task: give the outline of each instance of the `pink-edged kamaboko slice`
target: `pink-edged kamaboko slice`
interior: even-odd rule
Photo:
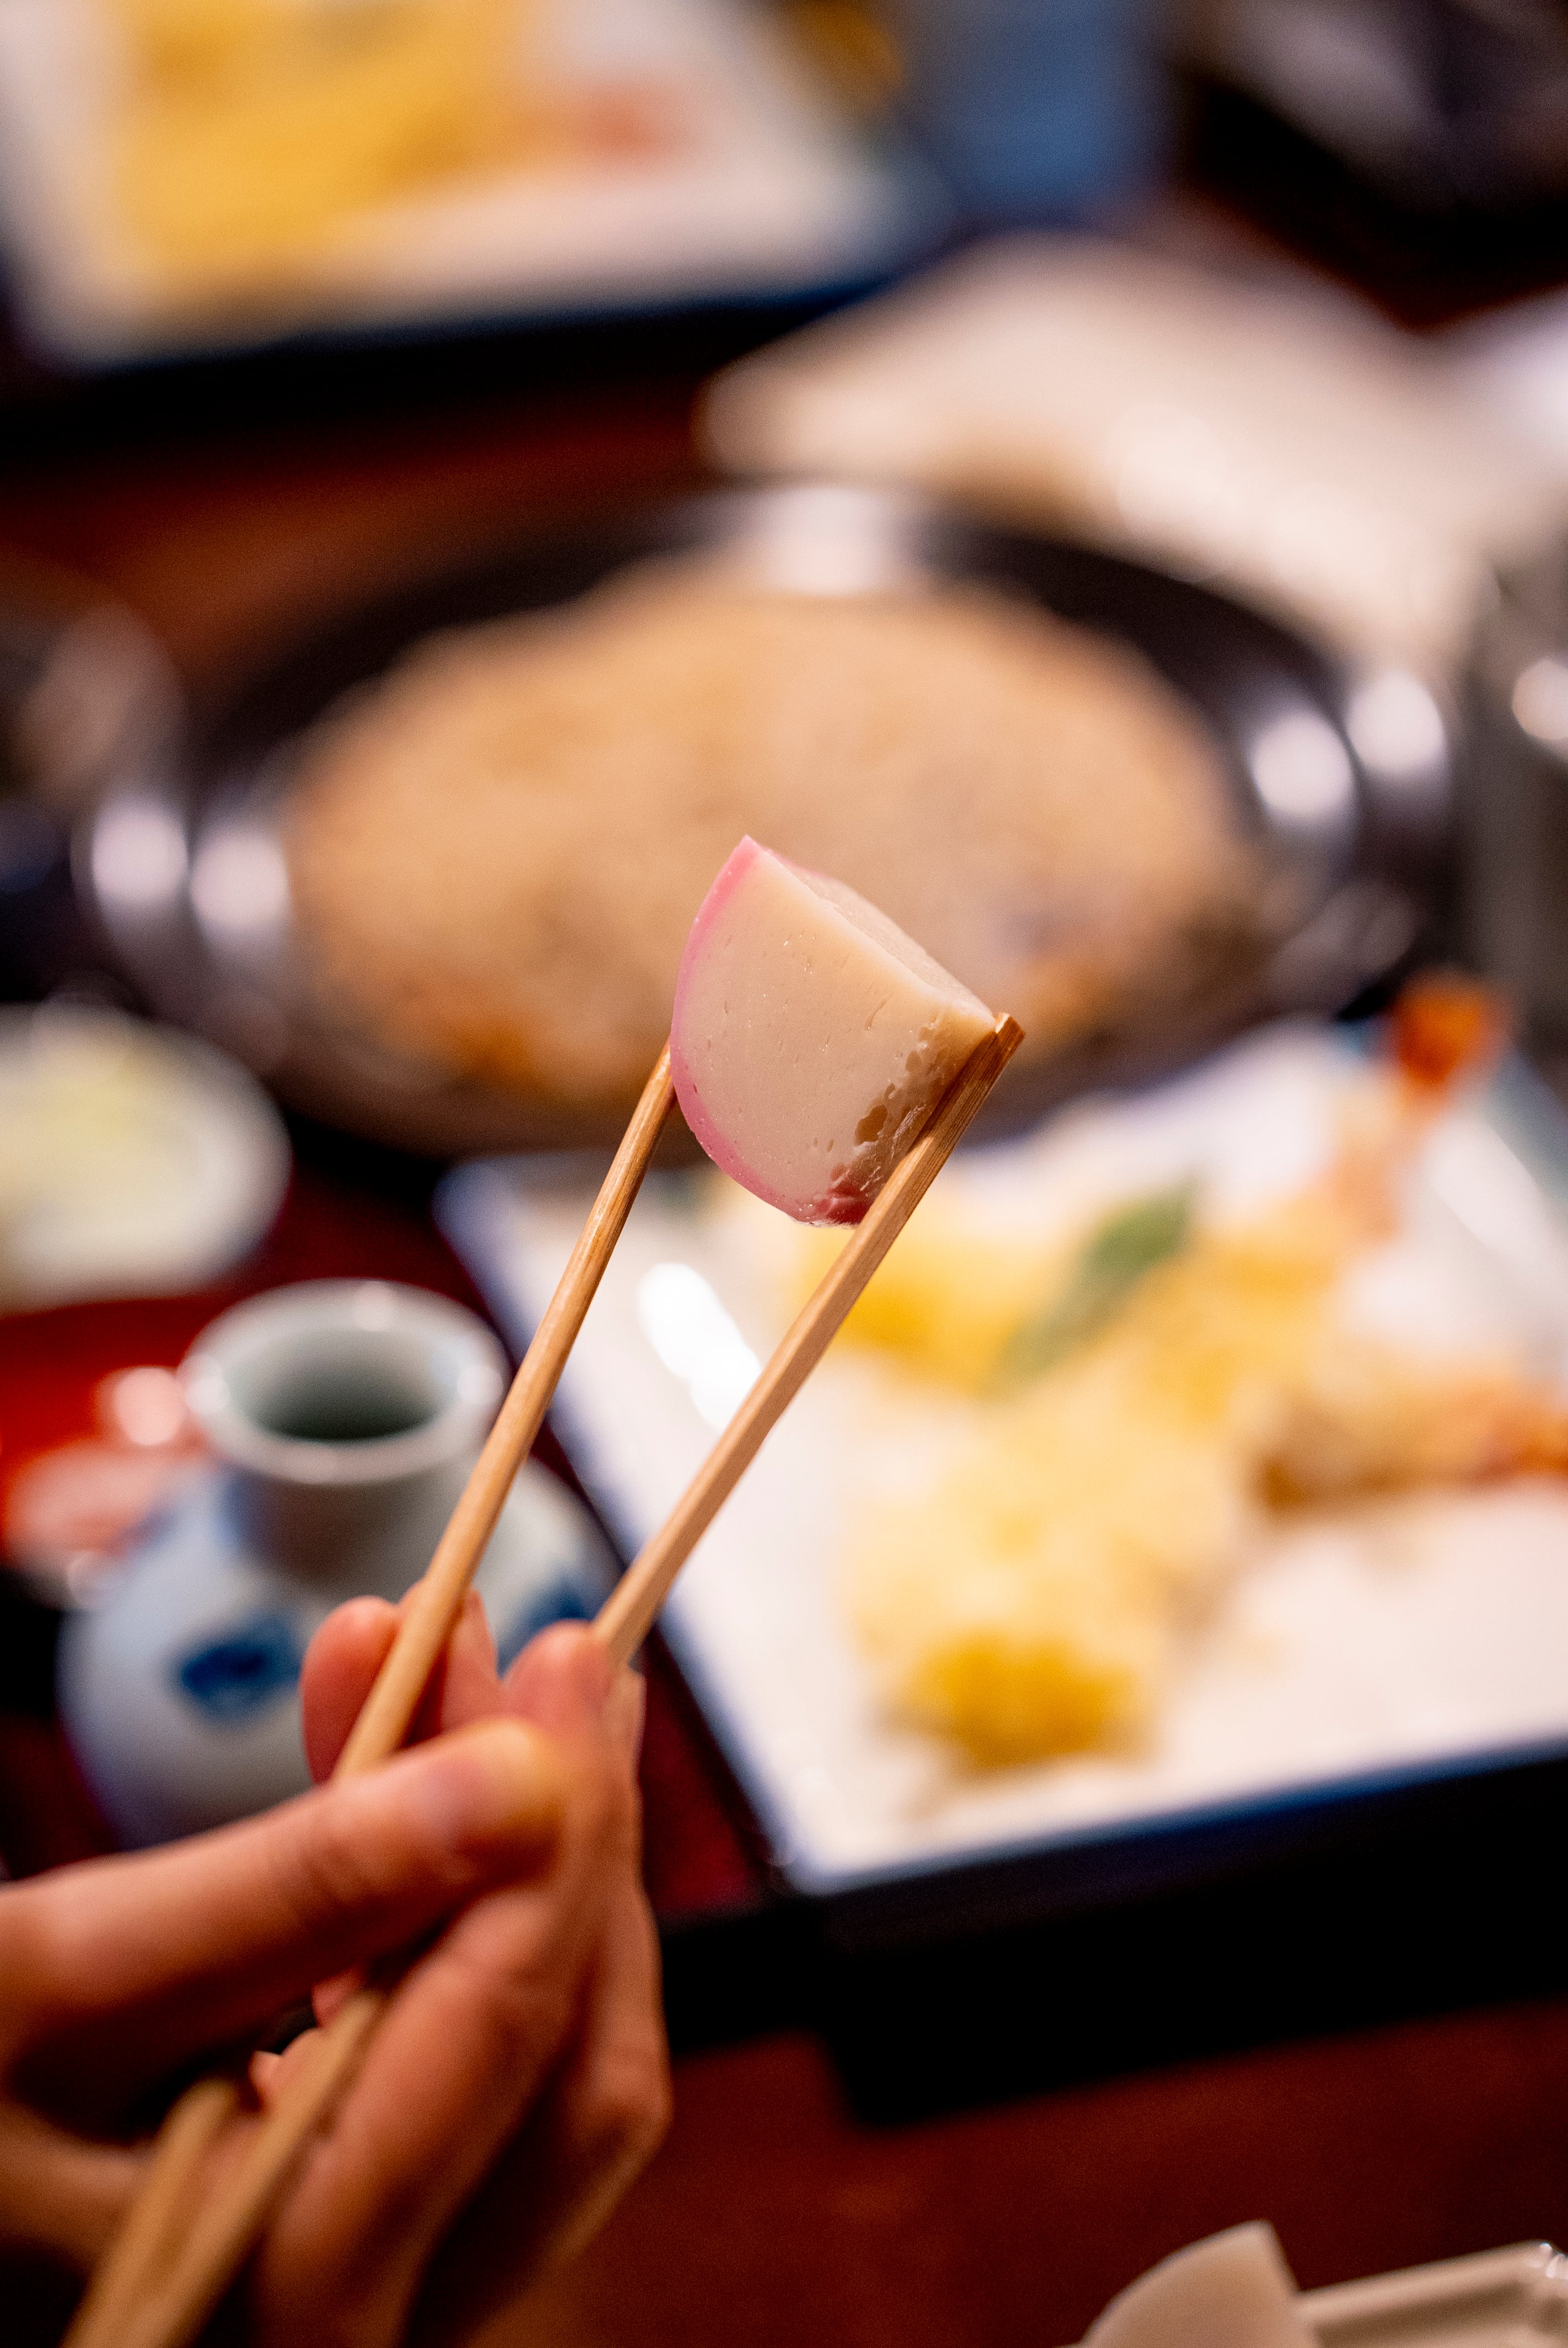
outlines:
[[[794,865],[746,837],[721,870],[694,921],[680,967],[671,1031],[671,1064],[677,1098],[694,1136],[720,1168],[758,1196],[804,1222],[854,1223],[861,1219],[960,1066],[996,1023],[993,1012],[876,907],[842,882]]]

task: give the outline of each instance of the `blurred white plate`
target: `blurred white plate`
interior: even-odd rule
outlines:
[[[1229,589],[1362,660],[1440,677],[1461,660],[1494,563],[1522,561],[1563,527],[1564,489],[1499,400],[1476,402],[1474,372],[1453,378],[1429,342],[1394,329],[1367,303],[1304,273],[1194,262],[1107,237],[1013,235],[976,245],[883,296],[774,341],[720,374],[704,400],[704,435],[721,463],[750,476],[777,472],[912,482],[1152,561]]]
[[[287,1188],[292,1156],[282,1122],[258,1083],[228,1056],[199,1040],[106,1010],[52,1004],[40,1009],[0,1008],[0,1313],[92,1298],[179,1292],[207,1283],[255,1243],[270,1225]]]
[[[1402,1496],[1281,1526],[1226,1597],[1171,1694],[1151,1748],[979,1774],[939,1741],[885,1720],[842,1622],[835,1590],[847,1496],[944,1437],[950,1404],[886,1406],[885,1375],[865,1355],[830,1355],[787,1415],[687,1569],[664,1612],[669,1641],[797,1890],[834,1893],[960,1865],[1287,1807],[1309,1798],[1568,1750],[1568,1482],[1522,1480],[1484,1489]],[[715,1206],[714,1176],[654,1177],[639,1200],[562,1380],[556,1419],[579,1473],[629,1554],[658,1526],[784,1325],[764,1209]],[[1121,1103],[1084,1103],[1020,1139],[967,1151],[940,1178],[1004,1229],[1039,1227],[1197,1169],[1222,1208],[1296,1188],[1323,1154],[1350,1047],[1321,1028],[1290,1026],[1248,1039],[1192,1074]],[[1455,1111],[1432,1138],[1406,1233],[1357,1282],[1378,1323],[1420,1344],[1503,1343],[1553,1373],[1568,1353],[1568,1239],[1525,1159],[1561,1144],[1561,1114],[1520,1065],[1509,1064],[1481,1113]],[[518,1343],[538,1321],[581,1224],[592,1186],[549,1161],[477,1163],[447,1179],[443,1222]]]
[[[26,316],[37,339],[67,361],[94,365],[257,345],[290,334],[356,332],[731,297],[778,297],[857,281],[889,269],[932,227],[931,191],[854,132],[815,86],[767,11],[748,0],[556,0],[543,20],[550,83],[574,106],[614,105],[629,88],[655,90],[682,129],[667,151],[472,177],[353,215],[266,283],[228,294],[185,293],[118,232],[104,181],[113,72],[92,0],[5,0],[0,10],[0,210]]]
[[[1535,2343],[1560,2342],[1568,2332],[1568,2260],[1549,2243],[1529,2243],[1301,2294],[1298,2309],[1325,2348],[1525,2348]]]
[[[1296,2308],[1323,2348],[1531,2348],[1531,2343],[1561,2342],[1568,2329],[1568,2260],[1549,2243],[1534,2241],[1299,2294]]]

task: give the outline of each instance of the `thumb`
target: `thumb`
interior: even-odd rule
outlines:
[[[256,1820],[148,1854],[87,1862],[11,1889],[0,1911],[0,1947],[12,2024],[11,2055],[103,2110],[202,2051],[259,2028],[324,1976],[406,1945],[488,1886],[548,1868],[559,1833],[566,1790],[566,1766],[554,1742],[518,1720],[495,1720],[466,1729],[403,1755],[377,1771],[319,1789]]]

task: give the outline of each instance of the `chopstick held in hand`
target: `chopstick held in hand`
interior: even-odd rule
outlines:
[[[649,1080],[549,1304],[333,1774],[354,1775],[389,1757],[401,1746],[436,1664],[458,1619],[468,1587],[518,1473],[532,1448],[561,1372],[641,1184],[673,1101],[667,1046]],[[139,2194],[106,2252],[67,2334],[64,2348],[125,2348],[133,2322],[139,2335],[176,2257],[176,2234],[190,2233],[188,2266],[214,2273],[238,2266],[284,2176],[280,2171],[236,2257],[203,2223],[190,2229],[188,2194],[209,2147],[216,2119],[239,2109],[238,2090],[204,2080],[187,2092],[167,2115]],[[318,2116],[303,2081],[280,2127],[303,2140]],[[318,2042],[317,2054],[334,2074],[343,2061],[351,2024],[341,2014],[331,2050]],[[227,2273],[191,2324],[169,2337],[190,2337],[226,2286]],[[266,2167],[258,2145],[247,2166],[260,2183]]]
[[[607,1601],[594,1627],[618,1662],[626,1663],[644,1639],[678,1571],[817,1362],[1023,1038],[1019,1024],[1004,1016],[977,1046],[762,1372],[682,1499]],[[668,1051],[647,1086],[613,1167],[468,1485],[333,1772],[347,1775],[389,1757],[406,1732],[514,1477],[530,1445],[640,1184],[671,1102]],[[351,1998],[319,2034],[312,2058],[253,2133],[243,2157],[200,2215],[177,2257],[169,2257],[167,2237],[149,2240],[140,2272],[124,2275],[120,2296],[92,2294],[67,2348],[188,2348],[242,2264],[324,2111],[350,2082],[386,2005],[388,1993],[372,1987]],[[145,2192],[159,2188],[159,2162],[156,2157]]]

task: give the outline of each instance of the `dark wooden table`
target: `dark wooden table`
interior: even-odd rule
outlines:
[[[1307,2285],[1568,2230],[1568,1969],[1547,1930],[1564,1839],[1549,1810],[1505,1854],[1466,1933],[1526,1962],[1413,1980],[1403,2007],[1399,1966],[1384,1967],[1376,2024],[1347,2020],[1357,2005],[1258,2007],[1230,2052],[1210,2023],[1184,2054],[1179,2033],[1100,2032],[1075,2083],[1039,2089],[1039,2062],[990,2057],[982,2105],[893,2123],[858,2116],[842,2082],[854,2075],[855,2001],[835,2001],[820,1948],[771,1897],[734,1805],[666,1666],[660,1669],[647,1758],[650,1883],[666,1922],[680,2059],[671,2139],[596,2247],[547,2289],[508,2338],[545,2343],[899,2343],[961,2348],[1074,2340],[1108,2295],[1158,2255],[1227,2222],[1267,2215]],[[0,483],[0,542],[71,567],[125,598],[160,631],[194,688],[206,693],[315,614],[463,545],[500,538],[542,510],[689,475],[691,379],[672,370],[655,382],[531,397],[524,389],[372,421],[253,422],[246,431],[67,452]],[[222,1290],[152,1307],[86,1308],[0,1323],[0,1437],[9,1457],[74,1428],[95,1374],[133,1360],[174,1361],[195,1329],[233,1292],[309,1273],[368,1272],[467,1292],[427,1218],[428,1175],[301,1128],[295,1189],[266,1251]],[[14,1694],[0,1721],[0,1847],[23,1868],[93,1848],[98,1832],[64,1764],[34,1675],[32,1699]],[[1248,1911],[1234,1903],[1168,1919],[1129,1920],[1114,1977],[1132,2024],[1149,1986],[1171,2014],[1233,1952]],[[1011,1996],[1065,2040],[1098,1957],[1042,1934],[1007,1956]],[[984,1944],[962,1975],[928,1973],[897,2011],[912,2082],[953,2016],[943,2002],[986,1995]],[[1349,1982],[1375,1955],[1343,1903],[1332,1921],[1332,1961]],[[1441,1848],[1423,1855],[1431,1940],[1445,1938]]]

